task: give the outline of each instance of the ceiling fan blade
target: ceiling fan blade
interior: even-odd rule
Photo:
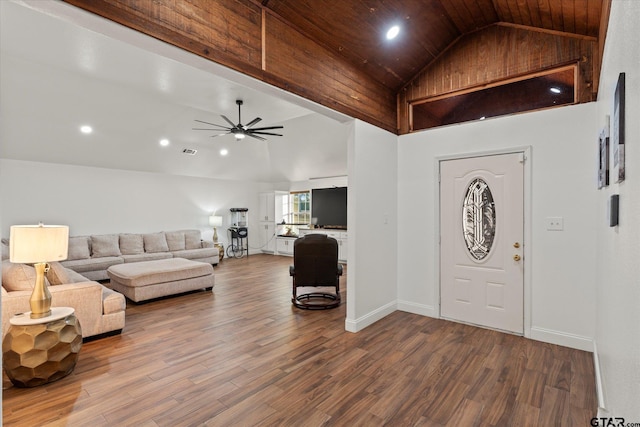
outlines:
[[[230,132],[227,132],[223,133],[209,136],[212,138],[220,136],[222,136],[227,135],[232,133]]]
[[[233,128],[237,126],[226,117],[227,116],[221,115],[222,118],[231,125],[232,129]]]
[[[247,129],[249,128],[257,123],[262,120],[260,117],[257,117],[242,127],[245,129]]]
[[[268,126],[270,127],[265,127],[250,129],[253,131],[271,130],[274,129],[282,129],[285,127],[281,126]]]
[[[247,136],[264,141],[266,141],[266,138],[261,137],[253,134],[254,133],[246,133]]]
[[[246,135],[256,135],[254,134],[263,135],[282,136],[284,136],[281,134],[267,132],[255,131],[251,131],[246,133],[248,134]]]
[[[192,128],[192,130],[199,130],[216,131],[229,131],[229,129],[227,128],[219,128],[214,129],[210,128]]]
[[[221,125],[208,122],[207,122],[200,120],[195,119],[194,121],[205,124],[222,128],[225,128],[226,130],[226,126]]]

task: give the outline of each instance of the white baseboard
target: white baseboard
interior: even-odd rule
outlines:
[[[413,302],[407,301],[398,301],[397,306],[398,310],[415,314],[436,318],[439,318],[439,313],[437,308],[431,305],[419,304]]]
[[[357,319],[351,319],[347,318],[345,321],[345,330],[349,332],[357,332],[363,329],[379,320],[396,311],[397,303],[393,301]]]
[[[591,352],[593,351],[594,342],[592,338],[544,328],[536,327],[532,327],[529,338],[536,340],[581,350]]]
[[[608,412],[606,409],[605,399],[603,385],[601,369],[600,370],[599,355],[597,349],[596,341],[594,339],[593,344],[593,355],[595,376],[596,386],[596,390],[598,402],[598,418],[602,414],[607,414]]]

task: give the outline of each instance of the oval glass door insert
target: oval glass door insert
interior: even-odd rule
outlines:
[[[487,257],[490,251],[494,240],[496,229],[496,223],[495,206],[492,194],[487,183],[482,178],[476,178],[470,183],[463,201],[462,224],[463,234],[467,248],[472,257],[477,260],[482,260]]]

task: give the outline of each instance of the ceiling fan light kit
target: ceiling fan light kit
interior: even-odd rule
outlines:
[[[224,132],[217,134],[211,136],[214,137],[231,134],[235,136],[236,140],[240,140],[248,136],[259,140],[266,141],[266,138],[262,135],[279,136],[284,136],[281,134],[270,132],[264,132],[279,129],[283,129],[283,126],[273,126],[257,128],[252,127],[263,119],[257,117],[245,125],[242,124],[241,117],[241,107],[243,104],[243,100],[236,100],[236,104],[238,105],[238,124],[235,124],[224,115],[220,115],[230,126],[221,125],[200,120],[194,120],[197,122],[216,127],[214,128],[193,128],[193,130],[202,130]]]

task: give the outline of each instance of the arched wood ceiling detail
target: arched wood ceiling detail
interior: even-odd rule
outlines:
[[[408,133],[408,102],[421,97],[444,94],[459,88],[493,83],[498,80],[565,65],[572,61],[579,61],[578,102],[588,102],[596,96],[603,42],[611,0],[241,0],[64,0],[69,3],[343,113],[396,133]],[[390,22],[398,23],[404,28],[397,40],[386,42],[383,36]],[[496,59],[493,63],[486,62],[489,57]]]

